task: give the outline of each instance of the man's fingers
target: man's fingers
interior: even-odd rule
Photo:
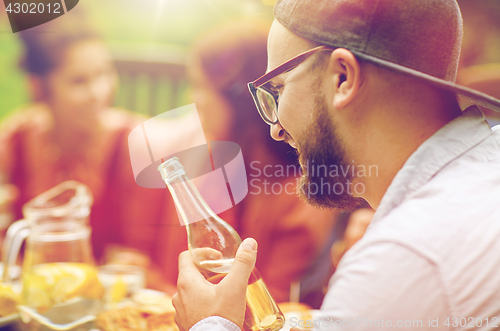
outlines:
[[[190,250],[192,258],[196,261],[217,260],[221,260],[223,256],[222,257],[222,253],[214,249],[206,247],[202,247],[204,248],[197,248]]]
[[[201,279],[205,280],[205,278],[200,272],[193,261],[191,255],[189,251],[183,251],[179,256],[179,267],[178,282],[177,287],[185,285],[184,282],[189,283],[190,280]]]
[[[230,271],[223,281],[237,287],[235,290],[245,289],[248,284],[248,280],[256,262],[257,246],[257,242],[251,238],[247,238],[242,243],[238,249],[232,267]],[[202,279],[206,281],[204,276],[200,272],[193,261],[189,251],[184,251],[179,256],[179,272],[177,285],[178,289],[189,287],[191,283],[197,283]],[[196,279],[198,281],[191,282]]]
[[[248,284],[248,280],[253,269],[255,265],[257,252],[257,242],[252,238],[246,238],[242,243],[238,249],[234,262],[230,271],[223,281],[228,283],[233,286],[237,286],[245,289]],[[236,288],[235,290],[237,291],[240,289]]]
[[[177,311],[177,309],[179,300],[178,293],[175,293],[172,297],[172,304]]]

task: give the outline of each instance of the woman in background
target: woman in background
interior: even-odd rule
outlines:
[[[66,180],[72,179],[84,183],[91,189],[94,199],[90,220],[94,253],[98,261],[103,262],[108,247],[120,246],[137,253],[105,261],[143,265],[148,271],[148,286],[174,294],[177,275],[177,258],[179,253],[187,248],[185,229],[179,226],[158,226],[160,218],[177,225],[177,215],[170,198],[166,199],[167,191],[141,188],[134,181],[127,144],[128,133],[146,119],[128,112],[111,108],[116,82],[116,73],[110,56],[104,45],[79,16],[77,11],[73,10],[61,18],[21,34],[26,47],[23,67],[27,72],[34,102],[5,121],[0,132],[0,172],[17,188],[19,195],[14,204],[15,218],[21,218],[21,206],[32,198]],[[267,29],[248,23],[240,23],[224,28],[202,38],[194,48],[188,69],[194,88],[194,96],[208,140],[227,140],[236,142],[241,146],[249,179],[260,179],[249,186],[250,194],[240,203],[220,215],[244,237],[252,236],[260,241],[258,268],[276,299],[281,302],[289,299],[290,283],[299,279],[309,266],[330,232],[333,212],[315,210],[299,201],[294,193],[295,177],[264,176],[263,167],[294,164],[295,156],[285,144],[275,142],[267,136],[267,127],[258,116],[245,84],[265,71]],[[287,194],[265,194],[264,180],[284,186],[290,183]],[[258,186],[263,192],[255,195]],[[296,263],[282,263],[291,259]]]
[[[104,44],[88,26],[81,13],[76,9],[58,19],[20,33],[25,49],[21,65],[27,74],[32,103],[16,112],[1,123],[0,136],[0,173],[6,182],[17,189],[17,197],[11,193],[12,209],[16,219],[22,218],[21,208],[27,201],[66,180],[76,180],[88,186],[93,194],[94,202],[90,216],[93,250],[98,262],[102,261],[106,248],[115,245],[131,247],[138,251],[149,252],[151,248],[149,239],[154,228],[147,226],[148,222],[154,223],[161,215],[162,204],[165,194],[164,190],[148,190],[136,185],[130,164],[127,141],[129,131],[146,119],[126,111],[111,108],[117,83],[117,75],[110,55]],[[132,221],[140,218],[141,224]]]
[[[257,266],[272,294],[278,302],[289,300],[291,283],[299,280],[312,263],[330,233],[337,213],[326,210],[318,210],[308,206],[297,198],[295,176],[298,172],[295,153],[288,145],[276,142],[269,137],[268,127],[260,118],[246,84],[265,72],[267,63],[266,43],[269,26],[250,21],[239,21],[225,24],[200,37],[192,49],[188,64],[188,73],[193,91],[193,100],[198,111],[207,141],[231,141],[237,143],[241,148],[249,184],[249,194],[232,208],[220,214],[221,218],[233,226],[242,238],[253,237],[259,242],[259,255]],[[169,281],[174,282],[177,277],[177,255],[187,248],[185,229],[179,225],[173,204],[170,199],[166,217],[170,226],[159,228],[155,258]],[[280,168],[285,169],[282,174],[278,172]]]

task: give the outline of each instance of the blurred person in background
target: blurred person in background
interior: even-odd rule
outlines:
[[[15,219],[22,218],[21,205],[65,180],[77,180],[90,188],[95,199],[90,218],[94,254],[99,262],[141,265],[147,269],[148,286],[174,294],[177,275],[177,256],[187,246],[184,227],[158,227],[158,220],[178,218],[171,199],[166,199],[167,190],[156,190],[139,187],[134,181],[127,144],[128,133],[147,118],[111,107],[118,79],[111,57],[100,37],[89,28],[81,12],[73,10],[63,17],[20,34],[25,45],[22,67],[27,73],[32,103],[5,120],[0,131],[0,171],[9,185],[4,185],[9,196],[2,208],[11,208]],[[277,143],[267,136],[267,127],[254,110],[254,103],[246,91],[246,81],[257,76],[266,66],[266,44],[268,28],[244,23],[229,26],[202,38],[193,49],[189,70],[194,89],[193,95],[201,117],[204,130],[209,140],[227,140],[237,142],[242,148],[248,174],[255,174],[258,167],[294,164],[294,155],[285,144]],[[335,212],[315,210],[298,201],[294,190],[292,195],[249,194],[240,204],[220,215],[244,237],[251,236],[259,239],[261,246],[259,269],[277,301],[287,300],[291,281],[298,281],[327,238]],[[295,178],[288,177],[268,178],[261,179],[274,180],[283,186],[291,181],[295,186]],[[293,265],[281,263],[291,258],[297,262]],[[259,162],[250,167],[252,160]]]
[[[332,262],[334,267],[337,268],[340,261],[344,254],[358,241],[362,238],[372,219],[375,212],[372,208],[359,208],[350,215],[348,219],[346,228],[342,239],[335,242],[331,248],[331,256]]]
[[[296,165],[295,154],[288,145],[274,141],[268,136],[269,129],[255,111],[255,105],[246,88],[246,82],[255,78],[266,68],[267,62],[266,44],[269,25],[251,21],[227,22],[200,37],[193,47],[188,62],[188,73],[192,88],[192,95],[198,111],[207,141],[230,141],[238,143],[242,150],[249,184],[249,193],[239,204],[218,215],[235,228],[242,238],[248,237],[259,238],[259,259],[257,266],[274,298],[279,302],[288,301],[291,283],[300,280],[326,242],[338,213],[333,211],[315,209],[297,199],[296,180],[292,171],[279,173],[280,166],[287,170]],[[172,226],[161,228],[157,241],[159,245],[155,251],[158,255],[158,261],[169,282],[175,284],[178,276],[177,257],[188,246],[184,227],[175,224],[178,216],[170,198],[166,219],[171,220]]]
[[[88,186],[93,194],[94,202],[90,217],[93,251],[97,261],[102,262],[107,247],[118,245],[129,248],[133,251],[146,252],[150,250],[149,231],[155,231],[146,223],[156,221],[160,216],[165,194],[164,190],[152,190],[139,187],[134,180],[129,158],[127,140],[129,131],[145,119],[128,111],[111,108],[117,83],[117,76],[110,54],[101,39],[88,25],[82,13],[75,9],[63,17],[29,30],[19,33],[25,47],[21,65],[26,73],[32,103],[19,110],[1,123],[0,136],[0,173],[4,179],[4,191],[9,192],[0,204],[3,212],[11,211],[15,219],[22,218],[22,207],[26,202],[62,182],[68,180],[76,180]],[[121,254],[123,263],[136,262],[152,269],[146,257],[134,258]],[[8,222],[4,222],[3,229],[9,226]]]
[[[500,43],[497,41],[500,40],[500,2],[493,0],[481,0],[475,1],[459,0],[458,2],[462,10],[464,21],[464,34],[457,78],[457,83],[471,88],[492,96],[496,98],[500,98]],[[500,113],[492,111],[485,107],[480,107],[488,122],[492,127],[500,124]],[[470,104],[465,100],[461,100],[463,109]]]

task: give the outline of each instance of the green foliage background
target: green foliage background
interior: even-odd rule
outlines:
[[[266,5],[260,0],[80,0],[78,6],[86,12],[92,26],[103,35],[104,39],[111,45],[123,45],[131,47],[157,45],[166,46],[176,50],[186,50],[200,33],[219,23],[248,16],[272,20],[272,6]],[[0,119],[4,118],[7,114],[30,102],[24,75],[18,68],[18,63],[22,53],[22,45],[17,35],[12,33],[7,18],[3,1],[0,1]]]
[[[87,12],[91,25],[100,32],[110,45],[124,45],[132,47],[150,45],[160,45],[182,50],[188,49],[195,38],[201,33],[216,24],[229,20],[249,16],[272,20],[272,5],[276,0],[80,0],[79,6]],[[464,49],[462,53],[462,66],[495,62],[500,62],[500,0],[458,0],[464,19]],[[0,0],[0,120],[9,113],[29,102],[29,97],[23,73],[17,68],[22,51],[22,46],[17,36],[11,32],[3,2]],[[146,90],[147,86],[141,87]]]

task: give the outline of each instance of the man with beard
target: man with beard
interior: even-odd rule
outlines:
[[[305,169],[301,184],[301,196],[316,206],[351,208],[363,198],[377,211],[364,237],[347,252],[333,278],[314,327],[324,329],[384,329],[393,327],[446,329],[493,328],[499,326],[500,314],[500,206],[500,127],[491,129],[475,104],[462,111],[456,96],[464,96],[476,103],[500,112],[500,101],[488,96],[455,84],[462,34],[461,16],[456,0],[278,0],[275,9],[275,19],[268,38],[268,72],[248,85],[263,120],[270,125],[272,138],[286,142],[298,150],[300,164],[307,169],[307,164],[362,167],[376,166],[378,170],[375,176],[344,172],[333,178]],[[177,313],[176,320],[181,330],[239,330],[243,325],[247,282],[256,259],[257,243],[252,239],[246,239],[238,251],[231,270],[218,285],[206,281],[196,268],[187,252],[179,256],[178,292],[173,301]],[[326,182],[351,186],[364,185],[363,193],[358,196],[347,189],[338,194],[309,188]],[[308,325],[295,320],[291,326]]]

